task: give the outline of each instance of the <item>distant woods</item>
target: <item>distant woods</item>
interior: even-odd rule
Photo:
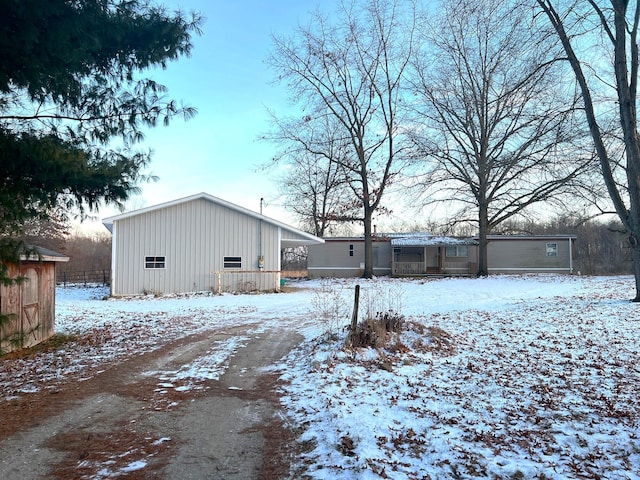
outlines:
[[[106,270],[108,275],[111,267],[111,236],[107,233],[103,234],[96,234],[92,236],[72,236],[67,239],[65,243],[65,253],[70,259],[68,263],[62,266],[62,270],[70,272],[89,271],[97,271]]]
[[[27,243],[40,247],[50,249],[63,254],[69,257],[69,261],[65,263],[60,263],[56,266],[58,278],[63,278],[61,274],[65,272],[74,274],[71,278],[83,278],[82,272],[96,272],[87,278],[99,278],[102,282],[103,271],[109,279],[111,264],[111,236],[108,232],[89,235],[67,234],[67,236],[58,236],[56,232],[40,236],[31,236],[26,239]]]

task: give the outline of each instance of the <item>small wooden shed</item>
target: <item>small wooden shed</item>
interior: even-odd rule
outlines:
[[[0,286],[0,314],[9,316],[9,320],[0,324],[0,352],[4,353],[21,348],[26,348],[37,344],[51,337],[54,333],[55,305],[55,270],[57,262],[67,262],[69,258],[59,253],[44,248],[36,247],[37,254],[23,255],[19,263],[7,265],[10,278],[25,278],[22,282],[9,286]]]

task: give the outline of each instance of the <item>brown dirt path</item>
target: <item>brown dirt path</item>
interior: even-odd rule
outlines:
[[[0,405],[0,476],[3,480],[46,479],[97,479],[117,477],[123,479],[285,479],[289,470],[292,432],[283,427],[278,402],[277,375],[264,370],[289,352],[301,340],[300,336],[283,330],[249,333],[254,324],[187,337],[171,343],[158,350],[135,357],[108,368],[83,383],[71,378],[54,390],[43,390]],[[205,380],[197,384],[175,381],[169,386],[163,385],[156,373],[176,370],[207,353],[215,342],[234,336],[249,337],[229,360],[229,366],[219,380]]]

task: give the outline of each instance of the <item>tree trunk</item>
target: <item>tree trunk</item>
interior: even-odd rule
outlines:
[[[629,148],[627,147],[627,155],[631,157],[627,159],[627,166],[628,188],[630,200],[630,205],[627,224],[625,225],[629,232],[629,244],[632,250],[633,273],[635,277],[636,293],[633,302],[640,302],[640,210],[639,183],[634,162],[639,160],[633,158],[633,155],[629,153]]]
[[[489,228],[488,227],[488,218],[487,206],[485,202],[479,202],[479,235],[478,258],[478,267],[477,276],[482,277],[488,276],[488,257],[487,250],[488,242],[487,237]]]
[[[621,192],[612,172],[610,160],[600,127],[597,121],[590,88],[582,70],[582,65],[575,52],[571,43],[570,36],[565,29],[562,18],[548,0],[537,0],[538,4],[549,18],[561,41],[569,62],[575,74],[584,102],[584,109],[597,154],[600,161],[604,182],[618,216],[629,233],[629,243],[632,249],[633,268],[635,278],[636,294],[633,301],[640,302],[640,247],[638,243],[640,236],[640,181],[638,177],[640,170],[640,140],[637,129],[636,103],[636,91],[638,76],[638,68],[637,29],[630,29],[626,19],[628,0],[611,0],[614,14],[615,37],[610,37],[614,48],[614,65],[620,124],[623,131],[624,143],[626,148],[627,172],[627,182],[626,189],[629,196],[629,208],[625,204]],[[630,34],[631,56],[627,57],[627,34]],[[605,16],[600,16],[601,25],[610,31]],[[594,10],[599,11],[594,4]]]
[[[640,302],[640,245],[638,245],[638,241],[634,235],[630,235],[629,240],[632,250],[633,269],[635,278],[636,294],[632,301],[635,302]]]
[[[615,37],[614,49],[615,53],[614,64],[617,85],[618,103],[620,118],[626,150],[627,191],[629,196],[629,206],[627,219],[622,219],[629,231],[629,242],[632,249],[633,268],[635,277],[636,289],[636,295],[633,301],[640,302],[640,246],[638,242],[640,238],[640,139],[637,128],[636,93],[638,62],[638,53],[636,43],[636,29],[629,30],[627,20],[627,2],[616,1],[611,3],[614,7]],[[627,35],[630,35],[629,42],[629,48],[627,48]]]
[[[373,278],[373,251],[372,244],[373,246],[372,237],[372,209],[367,205],[365,205],[364,212],[364,231],[365,263],[362,278]]]

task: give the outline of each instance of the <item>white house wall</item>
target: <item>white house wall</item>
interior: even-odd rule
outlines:
[[[278,240],[281,227],[200,198],[190,201],[120,219],[114,222],[114,262],[112,284],[112,295],[133,295],[143,293],[155,293],[160,294],[195,291],[218,290],[235,290],[240,283],[251,284],[261,290],[274,289],[279,281],[280,252]],[[228,269],[223,266],[223,257],[242,257],[241,270],[254,273],[241,273],[236,269]],[[165,257],[165,268],[145,268],[145,257]],[[263,271],[273,274],[258,274],[258,257],[264,255]]]

